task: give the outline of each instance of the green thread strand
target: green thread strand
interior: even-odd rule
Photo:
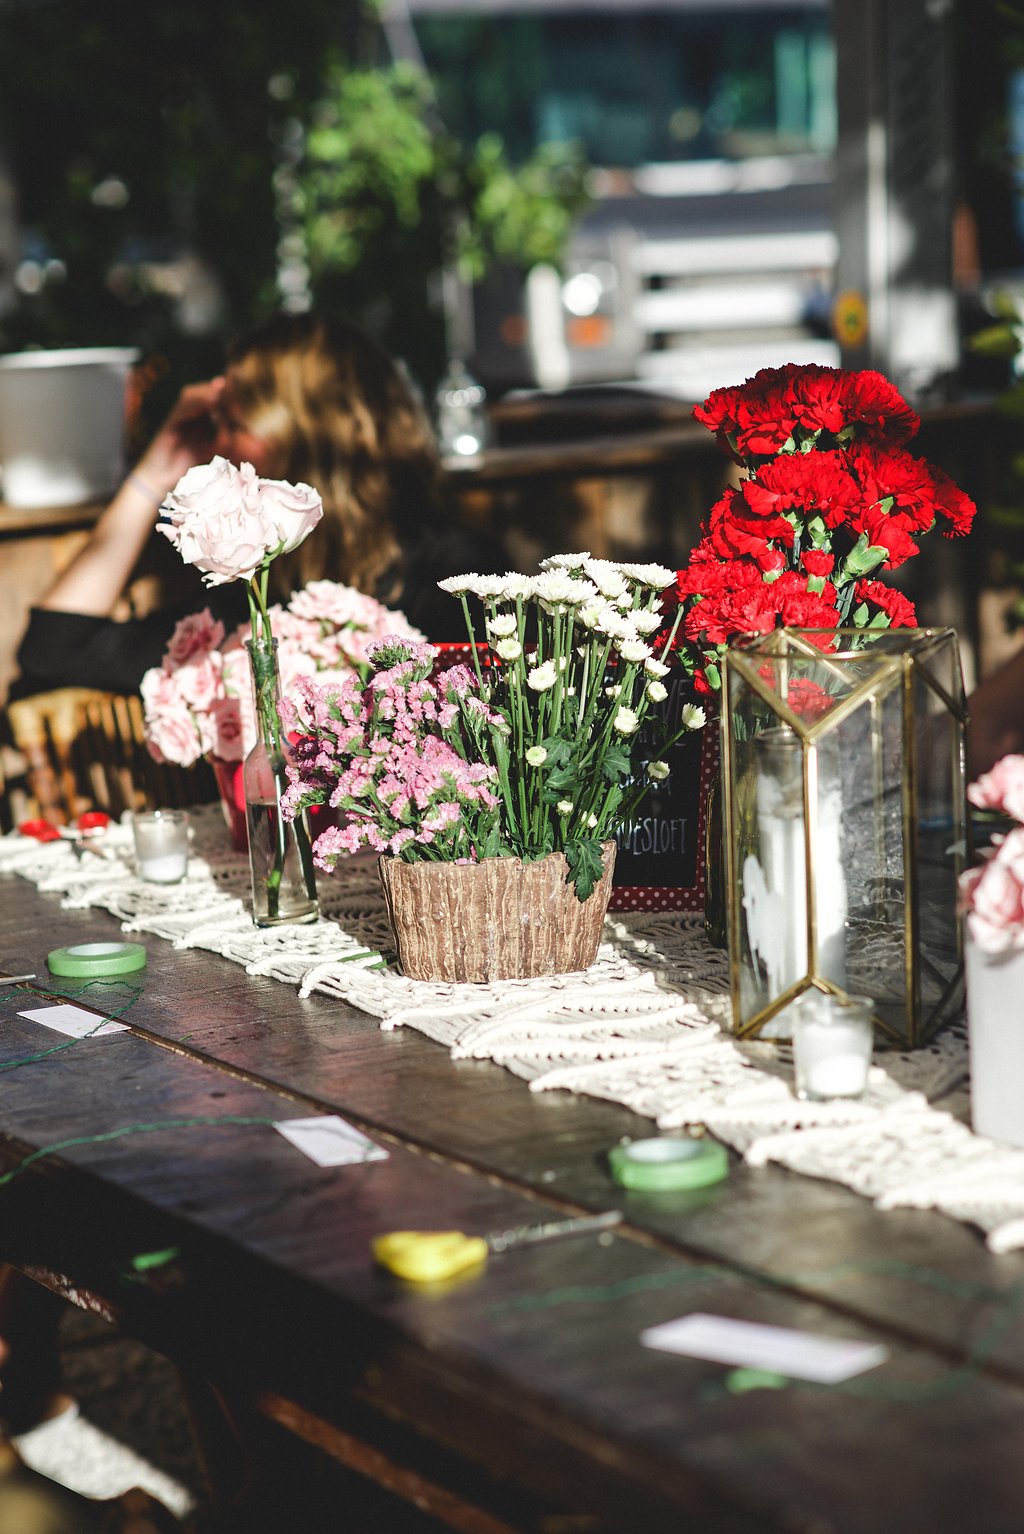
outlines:
[[[121,1005],[104,1009],[103,1016],[98,1016],[96,1025],[84,1035],[67,1039],[48,1048],[20,1058],[0,1064],[0,1074],[28,1064],[39,1062],[95,1036],[96,1031],[108,1021],[116,1021],[134,1006],[142,994],[142,988],[118,979],[95,978],[87,981],[77,989],[69,992],[25,991],[17,989],[0,994],[0,1002],[12,1000],[24,1001],[28,999],[51,1000],[58,996],[64,1001],[74,1002],[80,999],[88,991],[97,986],[108,986],[127,989],[130,993],[128,999]]]
[[[277,1120],[263,1116],[224,1115],[226,1116],[186,1118],[131,1124],[98,1134],[73,1137],[42,1147],[31,1153],[7,1173],[0,1175],[0,1188],[4,1187],[39,1160],[59,1153],[64,1150],[85,1145],[96,1145],[116,1140],[129,1135],[152,1133],[180,1128],[260,1125],[273,1126]]]

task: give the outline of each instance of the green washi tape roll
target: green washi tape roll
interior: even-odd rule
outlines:
[[[728,1171],[728,1157],[724,1146],[712,1140],[666,1136],[645,1139],[613,1147],[608,1156],[613,1178],[624,1188],[642,1191],[674,1191],[699,1189],[725,1179]]]
[[[62,947],[47,953],[47,965],[52,974],[64,977],[85,978],[99,978],[124,975],[143,969],[147,963],[146,949],[141,944],[118,942],[95,942]]]

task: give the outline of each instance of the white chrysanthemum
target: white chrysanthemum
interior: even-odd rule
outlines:
[[[446,578],[437,583],[439,588],[450,594],[457,596],[471,594],[482,600],[492,600],[503,595],[505,577],[490,575],[470,574]]]
[[[595,585],[602,596],[609,600],[613,600],[621,596],[626,590],[627,584],[620,568],[611,561],[599,559],[588,559],[586,563],[585,574]]]
[[[677,573],[654,563],[646,564],[623,563],[620,567],[624,574],[641,584],[659,590],[664,590],[675,583]]]
[[[613,728],[622,735],[628,735],[633,733],[637,730],[639,722],[636,713],[630,708],[624,705],[620,705],[613,720]]]
[[[660,760],[649,762],[647,766],[647,773],[650,779],[656,782],[664,781],[670,774],[670,768],[667,762]]]
[[[550,660],[537,666],[527,674],[527,682],[531,689],[537,692],[545,692],[555,685],[557,674],[554,662]]]
[[[507,663],[517,660],[523,653],[523,647],[519,640],[514,638],[500,640],[495,644],[494,649],[499,658]]]
[[[646,636],[658,629],[664,620],[661,614],[648,609],[637,609],[632,614],[632,622],[639,633]]]
[[[610,699],[614,699],[618,698],[621,692],[621,686],[618,684],[609,685],[604,688],[604,695]]]
[[[607,604],[600,610],[594,627],[601,633],[610,638],[623,641],[639,637],[628,615],[621,613],[612,606]]]
[[[706,723],[706,715],[703,707],[692,704],[685,704],[681,712],[681,721],[688,730],[702,729]]]
[[[471,592],[475,589],[475,584],[481,578],[476,572],[443,579],[437,582],[439,589],[451,595],[458,596]]]
[[[644,669],[646,675],[658,679],[662,678],[669,673],[670,667],[666,664],[656,659],[652,658],[645,662]]]
[[[600,617],[605,605],[602,600],[598,599],[584,604],[577,610],[575,615],[577,623],[588,630],[597,630],[600,621]]]
[[[570,570],[583,570],[592,557],[586,552],[572,554],[559,554],[547,557],[541,563],[541,570],[561,569]]]
[[[477,578],[474,590],[477,597],[483,600],[493,600],[507,598],[507,590],[508,576],[486,575]]]
[[[533,593],[533,579],[516,572],[506,572],[502,579],[503,583],[500,595],[510,601],[519,601],[528,599]]]
[[[566,816],[572,813],[574,808],[573,802],[562,798],[556,805],[557,812],[561,815]]]
[[[533,767],[538,767],[544,764],[547,759],[547,750],[541,746],[532,746],[527,749],[525,753],[525,758],[528,764]]]
[[[616,647],[618,653],[622,660],[630,664],[640,664],[651,658],[652,654],[650,646],[640,639],[630,639],[619,643]]]
[[[657,703],[663,702],[668,697],[668,691],[665,685],[660,681],[654,680],[649,682],[646,689],[647,695],[652,702]]]
[[[486,628],[489,635],[496,639],[512,637],[517,631],[517,620],[515,614],[505,613],[498,613],[486,621]]]
[[[588,815],[587,822],[587,829],[594,829],[598,824],[598,817],[592,813]]]
[[[535,596],[544,604],[579,606],[598,595],[595,586],[590,582],[577,579],[567,571],[560,569],[553,569],[544,572],[534,579],[533,586]]]

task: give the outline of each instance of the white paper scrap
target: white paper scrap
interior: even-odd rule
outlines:
[[[386,1159],[389,1153],[335,1114],[275,1122],[274,1127],[301,1152],[321,1167],[327,1167]]]
[[[640,1341],[647,1347],[742,1367],[750,1367],[820,1383],[838,1383],[882,1364],[890,1354],[885,1345],[823,1337],[800,1331],[704,1313],[695,1313],[642,1331]]]
[[[110,1020],[105,1021],[96,1014],[70,1004],[60,1004],[51,1006],[22,1010],[17,1015],[74,1038],[99,1037],[128,1030],[126,1025]]]

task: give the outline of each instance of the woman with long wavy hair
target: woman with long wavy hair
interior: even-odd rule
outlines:
[[[465,569],[496,571],[504,558],[498,546],[461,526],[443,505],[438,454],[426,415],[403,370],[365,333],[346,321],[312,314],[278,315],[229,344],[224,375],[184,388],[169,416],[96,524],[87,543],[34,607],[18,653],[20,693],[76,684],[132,693],[146,670],[158,664],[174,624],[183,613],[210,604],[229,625],[245,619],[237,588],[196,589],[183,603],[123,622],[112,617],[156,522],[160,505],[186,469],[220,454],[236,463],[250,461],[261,476],[311,484],[321,495],[325,514],[313,537],[271,566],[275,600],[282,600],[314,578],[341,581],[398,608],[433,641],[465,638],[460,605],[437,590],[437,580]]]

